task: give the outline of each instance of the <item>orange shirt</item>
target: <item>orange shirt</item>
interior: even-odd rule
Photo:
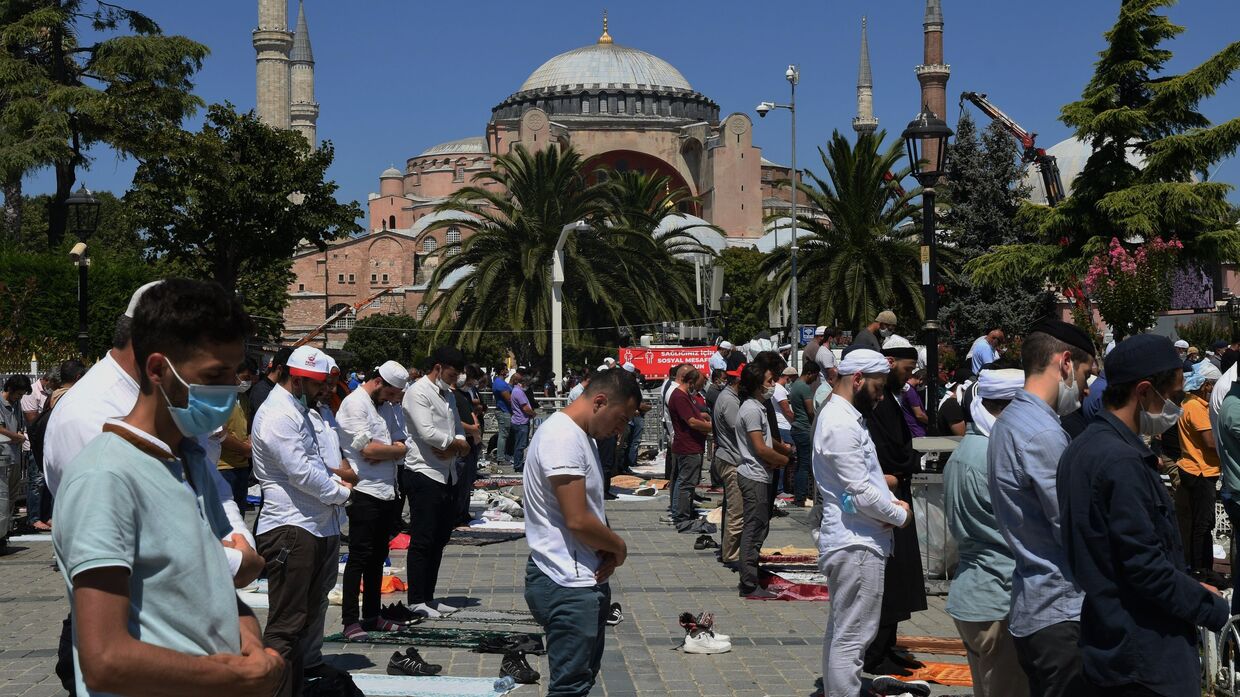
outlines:
[[[1184,471],[1197,476],[1216,477],[1220,476],[1220,462],[1217,450],[1206,443],[1203,432],[1211,430],[1208,401],[1194,394],[1189,394],[1182,405],[1183,413],[1178,424],[1181,446],[1181,457],[1177,464]]]

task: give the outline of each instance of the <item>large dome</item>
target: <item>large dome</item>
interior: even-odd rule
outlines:
[[[519,91],[578,87],[608,87],[634,89],[643,88],[650,89],[659,88],[692,91],[691,86],[680,72],[669,63],[644,51],[607,42],[601,42],[562,53],[547,61],[533,72],[522,85]]]

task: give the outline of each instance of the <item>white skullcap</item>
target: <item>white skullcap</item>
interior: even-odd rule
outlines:
[[[389,360],[384,363],[378,368],[378,372],[381,378],[390,385],[401,390],[406,389],[409,377],[409,372],[404,366],[394,360]]]
[[[730,350],[734,349],[733,344],[726,340],[719,343],[719,348],[725,350]]]
[[[595,371],[605,371],[609,370],[613,367],[612,366],[608,364],[604,364],[597,367]]]
[[[625,362],[622,367],[626,371],[630,373],[635,373],[636,369],[635,365],[631,362]]]
[[[611,357],[606,357],[603,359],[605,364],[609,366],[613,366],[616,362],[616,359]]]
[[[1025,373],[1019,369],[983,369],[980,374],[977,383],[977,396],[983,399],[1010,400],[1016,396],[1018,390],[1024,386]]]
[[[161,283],[163,280],[156,280],[143,285],[135,291],[132,295],[124,315],[130,319],[134,318],[136,309],[143,295],[151,288]]]
[[[1186,340],[1181,339],[1174,342],[1174,347],[1178,349],[1188,349],[1190,345]]]
[[[885,340],[882,346],[883,349],[900,348],[912,348],[912,345],[907,338],[897,334],[893,334]]]
[[[890,372],[890,365],[886,357],[879,353],[870,349],[853,349],[837,366],[838,375],[851,375],[856,373],[871,374],[885,374]]]
[[[1221,370],[1208,361],[1203,361],[1197,365],[1196,370],[1201,377],[1206,381],[1216,381],[1222,378]]]

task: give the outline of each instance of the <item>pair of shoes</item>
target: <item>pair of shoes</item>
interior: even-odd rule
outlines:
[[[773,507],[771,515],[773,517],[786,517],[790,514],[782,508],[778,507]]]
[[[742,589],[739,594],[742,597],[746,599],[761,600],[770,600],[777,599],[779,595],[767,589],[762,587],[758,587],[749,592],[746,592]]]
[[[931,690],[929,684],[925,681],[918,680],[914,681],[904,681],[888,676],[881,676],[874,679],[871,683],[871,690],[880,695],[911,695],[915,697],[929,697]]]
[[[619,498],[618,496],[610,491],[605,493],[605,500],[618,500]]]
[[[402,600],[390,605],[382,606],[380,610],[379,617],[402,626],[410,626],[421,622],[426,617],[416,615]]]
[[[362,627],[360,623],[355,622],[346,626],[342,632],[346,640],[352,642],[359,642],[369,640],[369,635],[366,630]]]
[[[610,612],[606,619],[606,624],[609,626],[613,626],[617,625],[624,620],[624,617],[620,603],[612,603],[610,607]]]
[[[697,630],[707,631],[719,640],[726,642],[730,642],[731,636],[716,631],[713,622],[713,613],[702,612],[695,617],[691,613],[683,612],[679,617],[679,624],[685,629],[687,633]]]
[[[698,537],[694,544],[694,550],[701,550],[719,547],[718,543],[715,542],[711,536],[702,534]]]
[[[725,653],[731,650],[730,636],[715,632],[713,626],[713,613],[703,613],[695,617],[691,613],[685,612],[679,616],[679,623],[687,631],[682,647],[685,653],[700,654],[716,654]]]
[[[518,684],[536,684],[541,677],[539,672],[531,667],[525,657],[524,651],[510,651],[504,654],[499,673],[499,678],[510,677]]]
[[[442,665],[427,663],[413,647],[408,647],[403,655],[398,652],[394,653],[387,667],[387,674],[392,675],[423,676],[434,676],[441,672]]]
[[[913,673],[901,665],[892,660],[891,656],[885,656],[877,663],[863,665],[864,672],[878,676],[910,677]]]
[[[910,653],[904,650],[896,648],[889,651],[886,657],[899,666],[912,670],[917,670],[925,667],[924,663],[918,660]]]
[[[397,632],[404,628],[403,624],[380,617],[371,618],[362,622],[363,628],[367,628],[372,631],[385,632]]]

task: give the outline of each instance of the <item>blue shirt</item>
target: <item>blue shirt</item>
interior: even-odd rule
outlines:
[[[1058,417],[1048,404],[1022,388],[995,423],[987,450],[989,486],[998,527],[1015,557],[1009,631],[1016,637],[1025,637],[1053,624],[1079,619],[1083,593],[1069,575],[1066,554],[1061,543],[1059,503],[1057,493],[1057,471],[1059,460],[1070,441],[1062,428]]]
[[[945,469],[945,507],[948,526],[959,547],[959,561],[946,604],[946,612],[955,619],[967,622],[992,622],[1006,619],[1010,612],[1012,581],[1015,563],[1010,549],[999,531],[992,504],[988,481],[987,454],[989,439],[970,424],[966,434],[950,458]]]
[[[504,398],[501,393],[506,392],[511,394],[512,388],[503,378],[496,376],[493,380],[492,389],[496,405],[499,410],[504,413],[512,414],[512,407],[508,398]]]
[[[970,356],[972,369],[974,375],[979,375],[984,366],[999,359],[1000,355],[988,341],[986,336],[980,336],[973,344],[970,350]]]

